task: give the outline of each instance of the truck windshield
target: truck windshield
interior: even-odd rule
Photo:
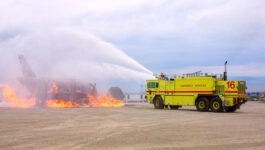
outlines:
[[[150,88],[158,88],[159,86],[159,84],[155,82],[151,82],[147,84],[147,87]]]

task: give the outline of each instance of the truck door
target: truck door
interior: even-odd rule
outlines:
[[[165,96],[165,105],[175,105],[176,102],[174,102],[174,96],[175,86],[175,82],[173,81],[167,81],[166,83],[165,90],[165,94],[164,92]]]

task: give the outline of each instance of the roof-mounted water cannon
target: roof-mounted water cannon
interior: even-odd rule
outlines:
[[[227,80],[227,69],[226,64],[227,66],[227,60],[224,65],[225,69],[223,79],[226,80]]]
[[[155,73],[153,73],[153,76],[157,79],[159,79],[159,76]]]

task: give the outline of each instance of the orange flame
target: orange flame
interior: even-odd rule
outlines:
[[[76,90],[76,93],[82,93],[82,91],[80,90]]]
[[[62,100],[55,99],[53,100],[47,100],[45,104],[46,107],[55,108],[63,108],[80,107],[87,107],[85,108],[94,107],[122,107],[124,106],[124,102],[123,101],[112,98],[104,94],[101,95],[96,98],[93,96],[89,94],[88,93],[87,97],[89,100],[90,104],[81,104],[81,103]],[[59,89],[56,83],[54,81],[53,83],[53,89],[54,93],[58,93],[58,89]],[[78,90],[74,91],[77,93],[82,93],[82,91],[78,89]]]
[[[56,82],[53,81],[52,84],[53,90],[55,94],[57,94],[59,89],[56,83]]]
[[[90,102],[90,104],[81,104],[77,102],[74,102],[62,100],[53,99],[55,100],[47,100],[45,104],[46,107],[53,108],[66,108],[79,107],[83,107],[87,108],[92,107],[123,107],[124,105],[123,101],[108,97],[107,95],[103,94],[99,96],[95,99],[93,96],[88,94],[87,96]]]
[[[114,98],[112,98],[104,94],[103,94],[99,96],[98,96],[95,100],[93,96],[88,94],[87,97],[89,98],[90,102],[93,107],[122,107],[124,106],[124,102],[120,100],[118,100]]]
[[[68,101],[60,100],[56,100],[57,99],[53,100],[49,100],[45,102],[47,103],[45,104],[47,107],[54,108],[66,108],[79,107],[80,105],[79,103]]]
[[[87,108],[92,107],[88,104],[83,104],[83,107]]]
[[[25,99],[17,98],[17,96],[15,90],[11,88],[7,85],[0,84],[0,88],[4,88],[3,92],[4,100],[12,105],[12,107],[24,108],[28,108],[34,106],[36,102],[36,99],[35,98]]]
[[[48,93],[50,93],[54,92],[54,94],[57,94],[59,90],[58,86],[57,86],[56,82],[52,81],[52,89],[48,90],[47,94]]]
[[[81,103],[81,101],[75,101],[75,102],[57,99],[46,100],[44,105],[45,107],[54,108],[64,108],[83,107],[87,108],[92,107],[122,107],[124,106],[124,102],[120,100],[115,99],[103,94],[95,98],[95,97],[89,94],[88,93],[87,98],[89,100],[89,104],[87,103]],[[33,107],[36,103],[36,98],[24,99],[18,98],[14,89],[10,88],[8,85],[0,84],[0,89],[4,88],[3,89],[3,92],[4,100],[9,103],[14,107],[22,108],[26,108]],[[59,88],[55,82],[52,82],[52,85],[53,89],[49,90],[48,93],[52,92],[57,93],[58,93]],[[80,93],[83,91],[79,90],[76,90],[76,93]],[[64,89],[59,89],[62,90]]]

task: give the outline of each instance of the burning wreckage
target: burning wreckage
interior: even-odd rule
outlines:
[[[99,95],[96,88],[96,84],[89,83],[87,84],[82,84],[75,81],[74,80],[66,82],[63,82],[51,80],[39,79],[33,71],[27,61],[23,55],[19,55],[18,57],[22,70],[23,77],[19,77],[18,80],[30,93],[30,98],[26,99],[22,99],[18,97],[16,91],[8,85],[4,84],[0,84],[0,90],[3,91],[3,100],[8,103],[12,107],[28,108],[29,107],[41,107],[60,108],[83,107],[120,107],[124,106],[123,101],[107,96],[109,95],[103,94]]]

